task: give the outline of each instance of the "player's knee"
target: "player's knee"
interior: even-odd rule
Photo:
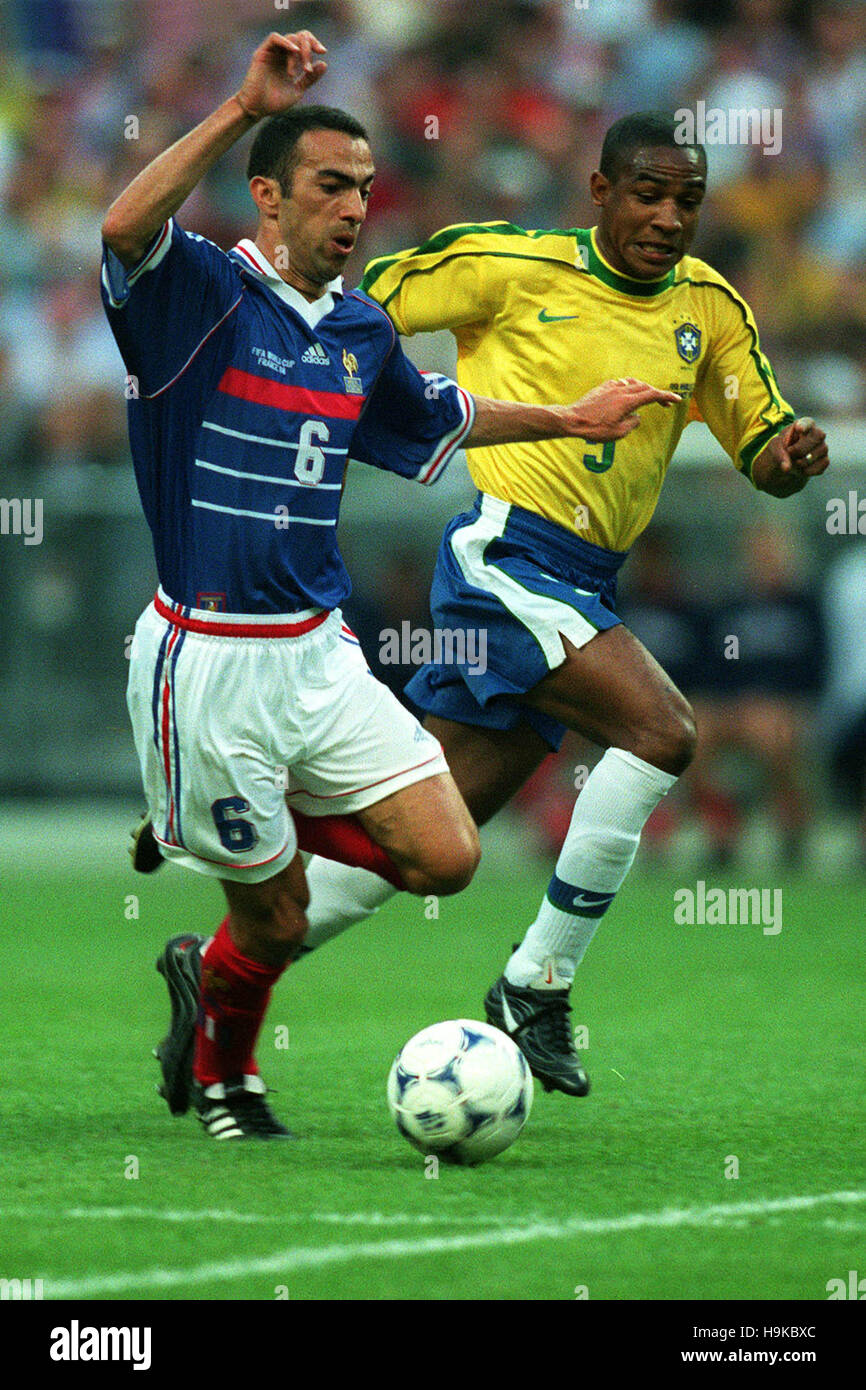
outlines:
[[[680,775],[686,770],[694,758],[697,746],[697,732],[694,716],[687,704],[684,709],[680,711],[672,722],[667,734],[666,746],[667,770],[673,774]]]
[[[682,775],[694,758],[697,746],[697,732],[693,712],[684,699],[677,707],[665,711],[663,715],[641,730],[635,751],[639,757],[664,771],[676,776]]]
[[[410,892],[424,896],[428,895],[445,896],[458,893],[468,886],[480,862],[481,852],[477,831],[473,825],[464,827],[462,832],[422,861],[403,871],[407,888]]]

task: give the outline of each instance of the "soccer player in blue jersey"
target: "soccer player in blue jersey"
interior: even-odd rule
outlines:
[[[137,625],[131,653],[128,701],[155,840],[165,858],[221,880],[229,912],[213,939],[175,938],[159,960],[172,1000],[172,1027],[160,1050],[164,1094],[174,1114],[194,1105],[209,1134],[220,1139],[287,1136],[265,1101],[253,1051],[272,987],[305,938],[309,895],[292,812],[353,814],[393,865],[398,882],[414,893],[452,893],[466,886],[478,861],[477,833],[437,742],[371,674],[338,609],[350,586],[335,538],[345,468],[350,457],[431,484],[458,447],[565,436],[600,442],[621,439],[637,426],[636,407],[679,404],[679,396],[630,379],[606,383],[572,406],[525,405],[473,396],[439,375],[422,375],[405,359],[390,318],[365,294],[344,291],[341,274],[366,213],[375,168],[363,128],[347,114],[319,106],[290,111],[325,69],[322,44],[306,32],[269,38],[257,49],[240,91],[146,168],[114,202],[104,222],[103,301],[130,380],[129,429],[137,483],[154,542],[160,589]],[[257,233],[228,253],[177,225],[173,216],[214,161],[265,115],[249,156],[250,189],[259,213]]]

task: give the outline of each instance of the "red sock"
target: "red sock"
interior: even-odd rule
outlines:
[[[253,1053],[273,986],[286,966],[273,968],[244,956],[237,950],[229,931],[229,917],[225,917],[208,947],[202,962],[202,974],[193,1068],[194,1077],[203,1087],[241,1075],[259,1072]]]
[[[378,875],[400,890],[406,886],[399,871],[385,850],[373,840],[354,815],[308,816],[293,809],[292,814],[296,827],[299,848],[354,867],[362,867]]]

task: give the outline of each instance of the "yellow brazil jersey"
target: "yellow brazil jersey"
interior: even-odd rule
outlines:
[[[794,417],[759,346],[757,330],[748,306],[727,281],[704,262],[686,255],[666,276],[654,281],[633,280],[614,271],[598,252],[595,230],[528,231],[503,222],[448,227],[415,249],[370,262],[360,287],[386,309],[401,335],[449,328],[458,340],[458,382],[473,394],[532,403],[569,403],[608,378],[631,376],[683,394],[683,405],[666,409],[654,404],[641,410],[641,426],[624,439],[602,447],[574,438],[471,449],[467,456],[473,480],[482,491],[536,513],[607,549],[626,551],[651,518],[669,464],[685,424],[703,418],[737,467],[748,475],[755,456]]]

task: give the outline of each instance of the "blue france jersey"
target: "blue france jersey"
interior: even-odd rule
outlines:
[[[471,429],[475,413],[471,397],[444,376],[422,374],[406,359],[388,316],[361,292],[344,293],[338,278],[313,305],[284,283],[253,242],[244,240],[228,254],[207,240],[183,230],[171,218],[137,266],[126,270],[107,246],[104,250],[101,296],[126,369],[130,442],[139,492],[153,537],[160,584],[169,598],[184,605],[241,614],[280,614],[338,606],[351,587],[337,544],[336,527],[346,465],[350,457],[428,484],[435,480]]]

